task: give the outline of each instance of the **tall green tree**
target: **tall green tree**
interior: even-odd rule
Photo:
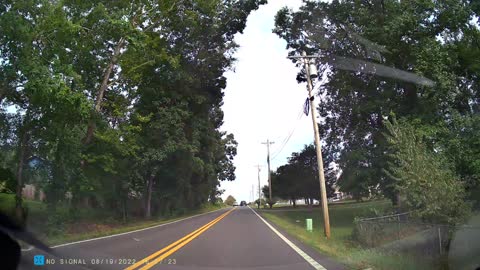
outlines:
[[[225,200],[225,204],[232,206],[232,205],[236,203],[236,200],[233,196],[229,195]]]
[[[314,144],[306,145],[300,152],[295,152],[288,158],[288,162],[286,165],[280,166],[272,176],[272,195],[278,198],[295,201],[298,199],[305,199],[307,204],[312,204],[314,199],[319,200],[320,198],[320,187],[316,152]],[[330,161],[328,153],[324,153],[325,155],[324,163],[327,192],[327,197],[332,196],[334,191],[333,186],[336,181],[336,170]],[[264,193],[268,198],[268,189]]]
[[[389,145],[392,149],[391,160],[386,174],[395,181],[394,186],[405,199],[407,205],[405,208],[416,211],[414,213],[426,221],[456,224],[469,213],[469,205],[465,201],[466,192],[461,182],[456,179],[457,177],[446,159],[442,150],[432,151],[427,147],[424,138],[424,134],[420,132],[411,124],[406,121],[397,122],[394,117],[391,122],[385,122],[388,133],[386,135]]]
[[[26,171],[36,170],[41,179],[38,184],[47,194],[47,200],[52,208],[67,201],[66,193],[71,195],[73,204],[107,209],[126,220],[129,202],[144,201],[143,213],[147,217],[180,209],[192,208],[217,198],[219,181],[233,181],[235,177],[233,162],[237,144],[232,134],[220,131],[223,122],[222,101],[226,80],[222,74],[234,64],[233,54],[237,46],[233,40],[235,34],[243,31],[248,14],[267,1],[261,0],[233,1],[156,1],[148,0],[99,2],[70,0],[62,1],[26,0],[22,1],[4,1],[0,5],[0,147],[13,154],[2,156],[2,167],[15,174],[18,217],[22,216],[22,193]],[[34,168],[27,165],[33,157],[42,161]]]
[[[2,4],[0,23],[2,27],[1,44],[2,72],[7,80],[7,87],[4,93],[2,107],[15,106],[16,114],[6,113],[11,120],[12,128],[15,135],[12,139],[16,146],[16,177],[17,181],[16,196],[17,219],[22,219],[22,189],[25,181],[24,176],[25,167],[29,156],[42,152],[42,156],[49,155],[57,161],[56,165],[53,169],[53,173],[60,177],[65,177],[63,161],[75,160],[65,148],[70,146],[64,138],[72,136],[70,131],[75,130],[76,126],[83,121],[88,110],[88,102],[80,88],[72,87],[72,81],[76,74],[62,57],[66,49],[61,43],[63,39],[54,40],[56,33],[60,36],[70,29],[71,25],[61,25],[62,16],[57,16],[60,9],[49,2],[30,3],[29,0]],[[52,29],[54,24],[58,24],[58,28]],[[53,142],[47,145],[46,140]],[[60,141],[53,141],[60,137]]]
[[[306,52],[319,55],[319,68],[329,79],[319,87],[320,104],[318,109],[322,120],[320,125],[321,137],[325,138],[326,148],[334,152],[334,161],[339,164],[342,174],[339,181],[341,189],[360,197],[379,191],[397,203],[398,195],[392,181],[383,171],[387,166],[385,155],[389,149],[384,135],[385,129],[384,118],[393,112],[399,117],[421,122],[432,134],[430,146],[447,143],[439,130],[453,122],[451,117],[457,113],[466,119],[478,113],[478,61],[470,57],[478,53],[478,29],[473,22],[476,8],[474,1],[453,0],[449,1],[393,1],[334,1],[327,3],[316,1],[306,1],[297,13],[285,8],[277,13],[274,32],[286,41],[290,55]],[[468,177],[460,177],[460,181],[465,182],[473,176],[472,171]],[[305,75],[302,71],[298,77],[299,81],[305,81]],[[460,160],[456,159],[457,166],[461,167]]]

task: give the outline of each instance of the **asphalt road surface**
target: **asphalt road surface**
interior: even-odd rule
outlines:
[[[345,269],[342,265],[325,257],[287,235],[272,224],[266,221],[251,208],[246,206],[225,209],[138,231],[62,245],[54,248],[54,254],[48,254],[35,249],[22,252],[22,262],[19,269],[126,269],[130,270],[163,269],[177,270],[196,269],[209,269],[216,270],[231,269],[240,270],[244,269],[253,270],[283,269],[287,270],[320,269],[336,270]]]

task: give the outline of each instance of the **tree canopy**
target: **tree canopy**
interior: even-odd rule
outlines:
[[[278,199],[290,200],[294,202],[299,199],[303,199],[309,204],[313,203],[313,199],[320,200],[320,187],[317,160],[315,146],[311,144],[306,146],[299,152],[294,152],[288,159],[288,163],[278,168],[272,175],[272,196]],[[332,163],[327,159],[324,160],[325,175],[327,187],[327,197],[331,197],[334,191],[333,186],[336,180],[335,170]],[[269,199],[269,190],[267,185],[262,190],[265,197]]]
[[[237,46],[233,40],[234,34],[243,32],[248,14],[267,1],[261,0],[154,1],[150,0],[120,1],[54,1],[34,0],[8,1],[0,3],[0,146],[2,150],[2,181],[15,174],[17,199],[17,213],[20,217],[22,209],[21,191],[24,184],[32,181],[26,176],[26,170],[44,172],[38,184],[44,190],[50,207],[68,200],[65,195],[69,191],[73,205],[99,206],[126,217],[135,201],[140,201],[145,217],[168,213],[178,209],[192,208],[208,201],[214,202],[218,196],[219,181],[235,181],[233,161],[237,144],[233,135],[219,130],[223,122],[222,101],[226,80],[222,74],[234,64],[233,54]],[[28,161],[33,155],[42,161],[35,167],[29,166]]]
[[[236,199],[231,195],[230,195],[225,199],[224,203],[230,206],[232,206],[236,203]]]
[[[392,148],[385,135],[387,130],[385,122],[393,112],[398,119],[403,119],[425,135],[422,139],[428,154],[435,155],[439,152],[444,153],[445,158],[434,161],[452,165],[452,173],[439,173],[456,181],[465,189],[467,198],[478,202],[478,192],[480,185],[478,140],[480,133],[478,115],[480,111],[479,64],[480,48],[478,44],[480,33],[478,26],[478,4],[474,1],[455,0],[447,1],[349,1],[333,1],[329,3],[318,1],[305,1],[297,12],[284,8],[276,14],[274,33],[286,41],[290,55],[299,55],[302,51],[318,55],[318,68],[328,78],[322,85],[317,85],[321,120],[319,127],[325,150],[331,153],[332,161],[338,164],[341,174],[338,183],[341,189],[358,198],[379,192],[397,203],[402,189],[385,170],[392,166],[387,157]],[[298,74],[298,81],[305,81],[305,71]],[[298,66],[302,64],[297,60],[293,60]]]

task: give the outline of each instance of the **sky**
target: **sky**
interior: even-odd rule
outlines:
[[[287,6],[296,11],[301,4],[301,0],[274,0],[252,12],[248,18],[246,27],[243,34],[237,34],[235,40],[240,46],[235,55],[237,61],[234,66],[234,71],[226,71],[227,85],[225,92],[223,109],[224,113],[224,123],[222,130],[233,133],[238,144],[237,153],[234,162],[236,169],[236,180],[231,182],[225,181],[221,183],[221,189],[225,189],[223,200],[230,194],[239,202],[243,200],[252,202],[252,184],[254,188],[255,199],[258,199],[258,181],[256,165],[261,165],[261,186],[268,184],[267,173],[267,146],[261,143],[267,140],[274,141],[270,148],[271,158],[271,171],[287,163],[287,158],[294,152],[300,151],[305,144],[313,143],[314,136],[311,116],[302,115],[303,105],[308,94],[305,84],[298,84],[295,77],[300,70],[287,58],[286,42],[271,32],[274,26],[274,16],[280,8]],[[282,144],[290,134],[293,134],[280,152]]]

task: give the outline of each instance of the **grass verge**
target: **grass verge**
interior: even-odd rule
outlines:
[[[426,262],[419,261],[414,258],[408,258],[403,254],[385,254],[373,249],[367,249],[363,248],[350,238],[354,227],[353,219],[357,216],[368,216],[377,211],[383,211],[391,208],[391,204],[387,201],[374,201],[352,204],[333,204],[329,206],[331,229],[331,238],[327,241],[323,235],[323,220],[320,208],[300,209],[293,211],[269,210],[261,210],[260,213],[267,219],[303,243],[312,247],[319,252],[327,255],[353,269],[367,269],[365,268],[392,270],[431,269],[431,266]],[[306,231],[306,224],[305,219],[310,218],[313,220],[313,232]]]
[[[43,240],[50,245],[55,245],[94,238],[116,234],[142,229],[171,222],[192,216],[218,210],[228,206],[222,205],[209,205],[207,206],[203,206],[199,209],[188,211],[186,213],[166,218],[161,218],[145,221],[146,220],[138,221],[133,221],[126,223],[118,223],[94,224],[93,228],[88,232],[74,233],[66,232],[55,235],[42,236]]]
[[[148,220],[144,220],[140,218],[133,218],[126,222],[120,221],[111,217],[111,213],[106,213],[101,210],[95,209],[79,209],[75,210],[75,216],[70,216],[71,209],[67,207],[57,207],[56,213],[49,213],[46,204],[36,201],[24,200],[24,204],[28,210],[27,223],[27,229],[31,231],[41,240],[45,243],[51,246],[71,242],[111,235],[145,228],[170,222],[196,215],[228,207],[223,204],[207,204],[203,205],[197,209],[182,211],[182,213],[166,217],[159,217]],[[15,199],[13,194],[0,193],[0,211],[11,216],[14,212]],[[56,216],[53,222],[47,217]]]

